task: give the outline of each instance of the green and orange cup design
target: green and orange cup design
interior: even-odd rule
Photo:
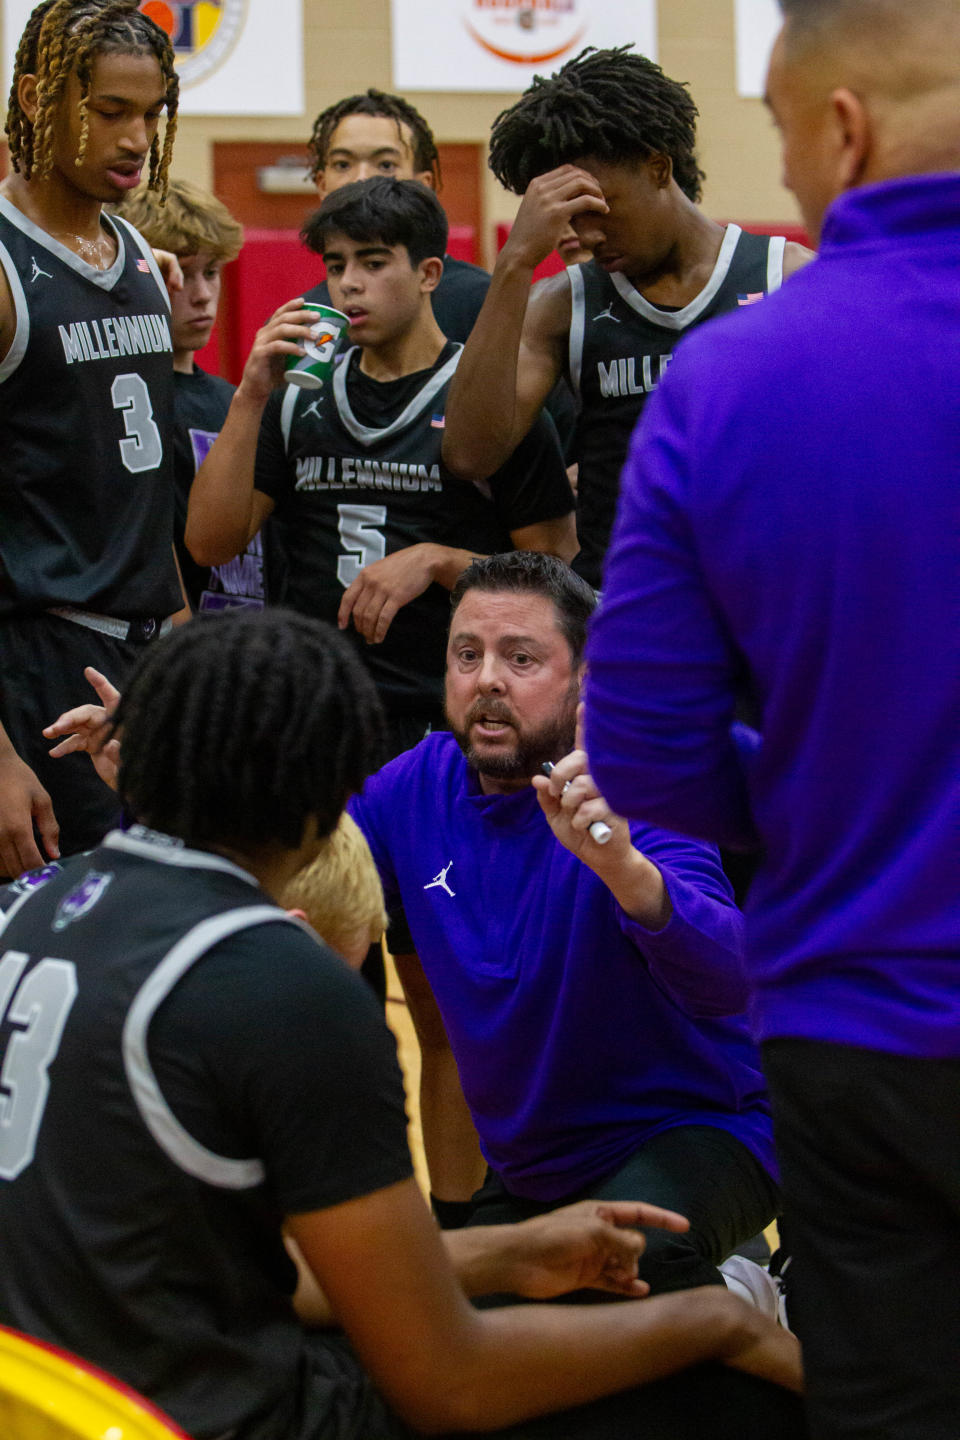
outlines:
[[[287,383],[314,390],[322,388],[333,372],[335,354],[343,331],[349,324],[349,318],[337,309],[311,302],[305,302],[302,308],[316,313],[317,320],[310,328],[310,339],[304,343],[305,354],[301,357],[293,356],[288,357],[284,379]]]

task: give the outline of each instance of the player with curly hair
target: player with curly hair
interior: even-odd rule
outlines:
[[[366,91],[334,102],[317,116],[309,142],[310,174],[322,199],[337,188],[356,180],[385,176],[400,179],[417,179],[438,193],[442,184],[437,142],[425,118],[404,98],[370,87]],[[445,255],[443,274],[433,298],[433,310],[442,331],[450,339],[460,342],[466,339],[483,303],[491,279],[487,272],[474,264]],[[304,296],[308,301],[330,305],[329,292],[325,281]]]
[[[686,87],[629,47],[605,50],[587,49],[549,78],[538,77],[517,103],[496,118],[491,137],[490,166],[503,185],[524,197],[450,393],[444,445],[445,461],[463,478],[482,479],[517,445],[560,375],[566,375],[579,401],[578,571],[598,586],[629,438],[647,394],[655,388],[682,333],[716,315],[760,298],[809,257],[804,248],[713,223],[698,207],[703,176],[695,152],[697,109]],[[571,223],[593,258],[529,289],[533,272]]]
[[[48,857],[96,842],[113,817],[113,799],[85,765],[50,766],[40,734],[41,725],[66,702],[79,667],[89,663],[122,678],[138,645],[153,637],[182,602],[171,546],[173,520],[168,437],[172,382],[169,301],[150,249],[131,227],[102,213],[103,203],[120,201],[147,171],[150,188],[165,193],[177,115],[178,87],[169,37],[129,0],[44,0],[32,12],[17,49],[7,123],[12,170],[0,186],[0,392],[3,416],[0,461],[0,874],[16,874]]]

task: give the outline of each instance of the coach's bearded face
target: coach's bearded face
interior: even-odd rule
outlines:
[[[574,748],[580,679],[552,602],[539,594],[471,590],[463,597],[452,620],[447,656],[446,719],[469,764],[478,771],[484,791],[511,790],[527,785],[545,761],[555,762]]]

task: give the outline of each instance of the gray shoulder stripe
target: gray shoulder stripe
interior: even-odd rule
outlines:
[[[445,364],[433,374],[396,419],[382,428],[373,428],[362,425],[355,417],[350,406],[347,390],[346,377],[354,347],[346,353],[342,362],[335,368],[332,386],[333,397],[341,423],[350,435],[360,444],[366,447],[390,438],[403,430],[428,407],[434,398],[452,377],[460,360],[463,348],[460,344]]]
[[[170,312],[171,304],[167,287],[156,262],[152,248],[143,236],[128,222],[119,216],[104,215],[105,220],[118,228],[122,226],[124,234],[132,240],[147,262],[161,294],[166,309]],[[121,243],[118,251],[122,254],[123,247]]]
[[[14,305],[16,323],[12,343],[6,355],[0,363],[0,383],[8,379],[18,367],[26,352],[29,341],[29,314],[23,286],[16,266],[7,248],[0,242],[0,264],[6,275]]]
[[[578,265],[568,266],[566,271],[571,289],[571,321],[569,335],[568,365],[571,388],[579,400],[580,392],[585,321],[585,295],[582,271]]]
[[[216,1155],[193,1138],[176,1118],[163,1096],[149,1060],[147,1041],[149,1026],[158,1007],[192,966],[218,942],[242,930],[266,923],[295,923],[273,905],[246,906],[206,919],[195,926],[175,944],[145,982],[134,999],[124,1025],[122,1041],[124,1065],[131,1093],[143,1120],[158,1145],[179,1168],[194,1177],[219,1188],[235,1190],[248,1189],[262,1183],[266,1173],[260,1159],[234,1159]]]
[[[115,830],[108,833],[101,843],[102,847],[140,856],[162,864],[190,868],[214,870],[238,877],[253,887],[259,886],[256,878],[249,872],[223,857],[210,852],[196,850],[180,845],[163,846],[137,837],[129,832]]]
[[[783,268],[786,240],[784,236],[775,236],[770,239],[768,251],[767,274],[767,293],[773,293],[781,287],[783,282]]]

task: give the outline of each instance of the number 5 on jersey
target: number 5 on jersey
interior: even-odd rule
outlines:
[[[355,505],[343,504],[338,506],[338,528],[342,548],[346,553],[338,557],[337,578],[345,589],[357,578],[364,567],[384,558],[386,553],[386,540],[384,534],[376,527],[386,525],[386,507],[381,505]]]
[[[67,1018],[78,992],[74,964],[60,959],[44,958],[22,978],[30,957],[23,952],[7,951],[0,960],[0,1027],[9,1032],[0,1075],[0,1178],[13,1181],[32,1160],[49,1089],[48,1069],[58,1051]]]

